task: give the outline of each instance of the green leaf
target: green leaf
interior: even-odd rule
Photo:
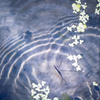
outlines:
[[[68,94],[66,93],[64,94],[62,94],[59,100],[70,100]]]

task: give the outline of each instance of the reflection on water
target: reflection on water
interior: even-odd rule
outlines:
[[[100,68],[99,57],[100,47],[99,49],[100,41],[100,34],[99,36],[100,30],[99,23],[100,21],[99,16],[94,15],[92,9],[96,5],[96,1],[87,2],[88,6],[87,12],[90,16],[90,20],[87,24],[87,30],[83,33],[76,33],[67,31],[67,26],[71,26],[73,24],[78,24],[78,16],[72,14],[72,10],[71,6],[74,1],[72,0],[47,0],[42,1],[34,0],[18,0],[16,1],[6,0],[1,2],[0,3],[0,100],[32,100],[30,96],[31,85],[33,82],[36,84],[40,83],[43,79],[49,86],[51,91],[49,97],[49,98],[58,97],[63,93],[67,93],[70,97],[70,100],[100,100]],[[72,65],[73,62],[69,61],[67,58],[68,55],[77,55],[82,54],[82,59],[78,60],[82,70],[77,72]],[[70,47],[69,44],[73,42],[72,38],[75,34],[80,36],[80,39],[84,40],[83,44],[79,44],[74,47]],[[58,74],[56,72],[54,65],[57,67],[66,81],[62,81]],[[93,86],[93,80],[99,84],[98,86]],[[61,60],[62,64],[60,66]]]

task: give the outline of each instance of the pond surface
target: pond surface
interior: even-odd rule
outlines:
[[[32,100],[31,95],[31,90],[32,88],[31,84],[33,83],[37,84],[43,82],[41,81],[46,81],[46,84],[50,87],[50,91],[49,98],[53,99],[55,97],[59,98],[61,94],[65,93],[69,94],[70,100],[100,100],[100,42],[100,15],[94,15],[94,11],[97,1],[95,0],[88,1],[82,0],[82,2],[86,2],[88,7],[87,6],[86,12],[89,16],[89,20],[87,23],[87,29],[82,33],[75,32],[73,31],[71,32],[67,30],[67,26],[75,25],[79,23],[78,17],[79,18],[78,14],[73,14],[72,5],[75,1],[73,0],[15,0],[1,0],[0,3],[0,100]],[[72,66],[73,61],[70,61],[66,56],[73,55],[77,55],[79,54],[83,57],[78,62],[81,67],[81,71],[76,71],[74,66]],[[81,44],[79,44],[74,47],[70,47],[69,44],[73,42],[72,37],[75,35],[79,35],[81,39],[85,41]],[[62,76],[60,78],[59,72],[57,75],[57,71],[54,66],[55,65],[58,69]],[[94,80],[99,86],[93,86]],[[62,78],[63,77],[63,81]]]

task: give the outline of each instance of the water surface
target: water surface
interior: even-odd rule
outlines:
[[[0,100],[32,100],[30,96],[31,86],[33,82],[37,84],[41,82],[42,80],[46,82],[49,86],[51,91],[49,97],[49,98],[58,97],[63,93],[67,93],[71,100],[100,100],[100,63],[100,58],[99,54],[100,50],[100,16],[94,15],[94,11],[97,1],[95,0],[90,1],[82,0],[82,2],[87,2],[88,7],[86,11],[89,15],[90,20],[88,22],[86,31],[83,33],[68,32],[67,27],[78,23],[78,15],[73,14],[72,11],[73,11],[71,6],[74,0],[16,0],[18,1],[12,0],[5,0],[0,2]],[[82,54],[82,59],[79,60],[79,64],[83,70],[77,72],[73,66],[72,67],[72,62],[67,59],[67,55],[77,55]],[[75,34],[80,36],[80,38],[84,40],[84,43],[80,45],[80,44],[72,48],[68,45],[74,40],[71,39]],[[59,66],[60,65],[59,70],[66,81],[61,82],[62,80],[56,72],[54,65]],[[93,81],[95,81],[99,84],[97,88],[93,86]],[[62,64],[60,66],[61,60]]]

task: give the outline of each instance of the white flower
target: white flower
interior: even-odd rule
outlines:
[[[80,32],[84,32],[87,27],[85,24],[79,23],[79,25],[77,27],[77,31]]]
[[[77,39],[80,39],[80,36],[78,34]]]
[[[99,2],[96,6],[97,8],[100,7],[100,3]]]
[[[49,86],[47,86],[46,89],[46,91],[50,91]]]
[[[99,10],[97,9],[95,9],[95,13],[99,15]]]
[[[77,59],[81,59],[83,57],[80,55],[81,54],[77,55]]]
[[[42,81],[42,86],[44,86],[46,82],[44,81]]]
[[[79,65],[76,67],[76,71],[82,70],[81,69]]]
[[[38,94],[42,99],[45,95],[43,93],[38,93]]]
[[[73,55],[74,60],[77,60],[77,56],[75,55]]]
[[[34,90],[41,91],[39,87],[38,87]]]
[[[33,97],[34,98],[37,100],[39,100],[39,98],[40,98],[38,94]]]
[[[100,0],[97,1],[100,2]]]
[[[77,14],[77,13],[74,9],[73,13]]]
[[[88,20],[89,20],[89,15],[87,13],[84,17]]]
[[[42,91],[40,92],[45,92],[45,88],[44,88],[40,90]]]
[[[38,84],[38,87],[41,88],[42,88],[42,86],[39,82]]]
[[[71,55],[67,57],[70,61],[73,60],[73,56]]]
[[[38,86],[34,83],[32,83],[33,88],[36,88]]]
[[[50,92],[49,86],[48,85],[45,89],[45,93],[47,96]]]
[[[84,9],[80,14],[80,15],[84,16],[86,14]]]
[[[79,16],[79,20],[82,21],[83,24],[86,24],[87,20],[89,20],[89,16],[87,15],[83,16]]]
[[[75,67],[79,66],[78,65],[78,63],[76,62],[71,64]]]
[[[76,28],[76,26],[74,25],[70,26],[73,28]]]
[[[73,39],[77,39],[76,40],[80,39],[80,36],[78,35],[79,36],[75,35],[71,38]]]
[[[82,6],[84,8],[82,9],[86,9],[87,6],[85,4],[80,6]]]
[[[80,12],[81,5],[79,4],[73,3],[72,6],[74,11],[79,12]]]
[[[55,96],[53,100],[58,100],[57,96],[56,98]]]
[[[74,44],[72,42],[71,44],[69,43],[70,48],[71,47],[74,47]]]
[[[35,92],[32,88],[31,93],[31,94],[33,97],[35,93],[36,95],[36,90]]]
[[[93,81],[93,86],[98,86],[98,83],[94,82]]]
[[[76,39],[76,35],[75,34],[72,38],[72,39]]]
[[[79,0],[74,1],[79,4],[81,4],[81,1]]]
[[[85,40],[80,40],[80,44],[82,44],[84,41]]]
[[[50,92],[49,86],[48,85],[45,89],[44,87],[42,89],[42,86],[46,85],[44,84],[47,82],[43,81],[42,80],[42,85],[39,83],[37,84],[39,85],[37,85],[33,83],[32,84],[33,88],[34,86],[34,91],[32,88],[31,93],[31,97],[32,95],[33,99],[38,100],[40,100],[41,97],[42,99],[43,100],[52,100],[48,98],[48,95]],[[34,94],[35,94],[35,95],[34,96]]]
[[[76,45],[79,43],[78,40],[75,40],[73,43]]]
[[[45,94],[43,98],[45,98],[42,100],[47,100],[47,96]]]
[[[72,31],[72,28],[71,27],[67,27],[68,31]]]
[[[52,100],[48,98],[47,100]]]

